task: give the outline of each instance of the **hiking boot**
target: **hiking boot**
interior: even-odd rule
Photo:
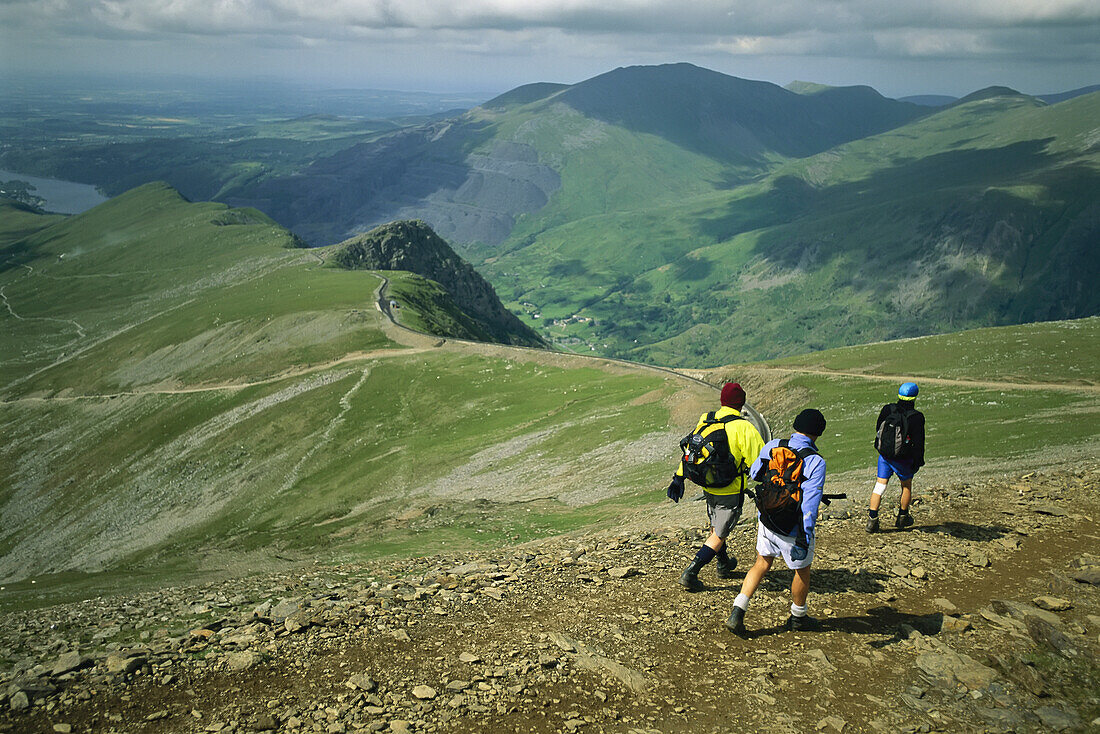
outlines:
[[[914,521],[910,513],[900,514],[899,512],[895,524],[896,528],[900,530],[913,525]]]
[[[821,622],[815,618],[808,615],[797,617],[791,614],[786,623],[787,629],[794,631],[820,631],[822,627]]]
[[[725,559],[721,557],[717,557],[717,562],[716,566],[717,576],[721,579],[730,579],[734,578],[733,572],[737,565],[737,561],[735,557],[730,556]]]
[[[687,591],[692,592],[702,591],[705,587],[698,577],[698,573],[704,565],[695,560],[684,570],[678,581]]]
[[[739,635],[743,635],[746,631],[743,623],[745,614],[745,610],[738,606],[734,606],[732,611],[725,624],[728,630],[733,633]]]
[[[866,528],[866,533],[876,533],[879,529],[879,518],[877,517],[867,519]]]

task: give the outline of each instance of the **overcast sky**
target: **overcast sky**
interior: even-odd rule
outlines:
[[[1100,0],[179,0],[0,0],[0,76],[35,70],[53,73],[163,73],[236,78],[264,77],[329,86],[496,93],[532,81],[576,82],[619,66],[686,61],[732,75],[784,84],[796,79],[835,85],[869,84],[890,97],[929,93],[959,96],[996,83],[1028,93],[1053,93],[1100,82]]]

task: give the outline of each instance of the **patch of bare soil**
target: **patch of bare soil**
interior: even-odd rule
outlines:
[[[817,633],[786,631],[791,573],[776,566],[752,601],[743,638],[723,627],[741,580],[719,581],[705,568],[706,591],[689,595],[676,580],[704,536],[705,510],[695,502],[633,515],[615,532],[572,536],[500,550],[298,572],[10,614],[0,618],[0,658],[10,661],[1,678],[0,732],[194,732],[515,731],[532,732],[903,731],[1086,731],[1100,726],[1098,647],[1100,466],[1051,470],[924,488],[914,509],[915,527],[867,535],[862,512],[828,509],[821,520],[809,606],[825,627]],[[752,560],[756,525],[746,519],[730,538],[743,570]]]

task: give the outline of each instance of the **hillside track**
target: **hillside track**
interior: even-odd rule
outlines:
[[[641,370],[673,377],[682,382],[707,388],[717,393],[720,386],[694,375],[670,368],[615,358],[558,351],[525,346],[503,345],[449,337],[440,337],[415,330],[399,322],[389,305],[390,298],[386,295],[389,281],[381,272],[375,271],[382,280],[376,291],[376,307],[386,318],[390,327],[398,333],[387,334],[396,341],[403,341],[397,334],[403,334],[420,342],[425,339],[433,341],[436,348],[440,348],[450,343],[476,348],[481,354],[491,354],[506,358],[519,352],[529,356],[548,358],[565,363],[576,360],[580,363],[598,366],[604,369],[617,366],[633,370]],[[771,429],[765,417],[750,404],[746,404],[743,411],[748,419],[760,432],[765,441],[771,440]]]
[[[910,375],[872,374],[850,371],[772,366],[760,364],[746,365],[751,370],[792,375],[810,375],[828,377],[844,377],[879,382],[902,382],[914,379],[930,384],[957,387],[1002,390],[1055,391],[1100,394],[1100,385],[1076,383],[1050,382],[1020,382],[955,379]],[[684,373],[696,379],[698,375],[706,372],[686,369]]]
[[[673,377],[680,381],[717,391],[719,387],[699,377],[669,368],[613,358],[556,351],[531,347],[498,344],[434,335],[418,331],[400,323],[390,308],[386,290],[390,280],[378,272],[382,281],[375,291],[375,306],[384,317],[382,324],[388,336],[404,348],[398,349],[380,349],[363,352],[353,352],[332,360],[291,369],[271,376],[255,380],[165,388],[154,388],[106,393],[88,393],[76,395],[31,396],[16,398],[0,399],[0,405],[98,400],[159,395],[183,395],[225,391],[234,391],[271,384],[312,374],[355,362],[392,357],[406,356],[446,348],[475,351],[483,355],[509,359],[519,353],[545,361],[564,363],[575,362],[598,366],[604,369],[617,366],[633,370],[649,371]],[[765,416],[747,403],[743,411],[767,442],[771,437],[771,430]],[[68,361],[102,340],[66,356],[64,361]],[[105,337],[110,338],[138,326],[140,321]],[[60,361],[39,370],[43,371],[57,365]]]
[[[251,381],[193,386],[189,387],[147,389],[143,390],[74,395],[36,396],[0,400],[0,404],[10,404],[44,402],[57,402],[111,399],[123,397],[138,397],[154,395],[181,395],[225,391],[235,391],[279,382],[320,372],[351,363],[409,355],[427,351],[427,348],[410,347],[405,349],[381,349],[362,352],[353,352],[336,359],[289,370],[273,376]]]

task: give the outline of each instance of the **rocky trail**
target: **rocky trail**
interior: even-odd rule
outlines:
[[[704,536],[704,510],[698,503],[624,519],[623,530],[563,537],[504,549],[302,571],[0,615],[0,732],[500,732],[921,731],[1088,731],[1100,728],[1100,529],[1100,465],[918,488],[914,528],[866,535],[862,511],[834,507],[823,512],[809,604],[825,625],[821,632],[786,632],[790,575],[778,562],[751,604],[743,639],[723,626],[752,554],[756,524],[744,519],[730,539],[740,563],[736,580],[720,581],[705,568],[706,591],[690,595],[677,585],[677,576]]]

